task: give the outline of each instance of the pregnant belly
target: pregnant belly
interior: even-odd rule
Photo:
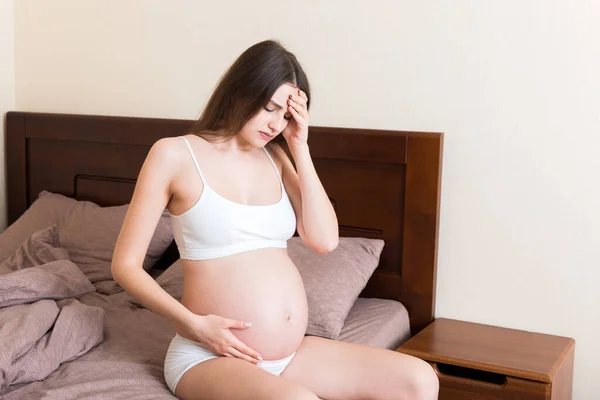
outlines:
[[[182,302],[190,311],[200,315],[213,314],[232,319],[247,321],[253,323],[250,328],[240,330],[236,329],[231,330],[242,342],[260,353],[265,360],[281,359],[293,353],[299,346],[305,334],[307,323],[307,300],[302,280],[295,266],[287,254],[286,249],[276,249],[272,248],[255,250],[218,259],[198,261],[183,260],[184,274],[184,282]]]

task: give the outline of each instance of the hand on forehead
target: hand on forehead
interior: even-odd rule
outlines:
[[[288,83],[282,85],[277,89],[272,98],[276,101],[278,100],[283,101],[288,99],[291,95],[295,96],[299,96],[305,100],[307,100],[307,95],[296,86]]]

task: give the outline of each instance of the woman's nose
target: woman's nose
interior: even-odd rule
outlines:
[[[275,118],[273,119],[272,119],[269,125],[270,129],[271,129],[277,133],[279,133],[285,128],[285,124],[287,121],[283,118]]]

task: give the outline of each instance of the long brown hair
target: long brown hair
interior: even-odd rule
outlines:
[[[194,124],[189,133],[196,134],[211,142],[218,138],[226,140],[236,135],[252,117],[268,104],[276,90],[285,83],[293,83],[308,96],[307,109],[310,104],[310,89],[307,77],[294,54],[286,50],[278,41],[266,40],[250,47],[242,53],[228,69],[220,79],[200,117]],[[278,135],[273,141],[281,142],[285,141],[282,135]]]

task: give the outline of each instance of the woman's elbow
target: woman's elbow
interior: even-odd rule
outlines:
[[[121,284],[123,276],[129,275],[131,270],[137,267],[142,268],[140,262],[129,260],[124,261],[120,259],[113,258],[111,265],[111,273],[113,280],[120,284]]]
[[[111,265],[110,273],[111,272],[112,279],[118,283],[119,283],[120,277],[120,269],[117,264],[113,262]]]
[[[329,240],[325,241],[321,241],[318,245],[313,247],[313,248],[317,253],[322,254],[326,254],[331,252],[335,250],[337,247],[339,243],[339,237],[335,236],[337,237],[332,238]]]

